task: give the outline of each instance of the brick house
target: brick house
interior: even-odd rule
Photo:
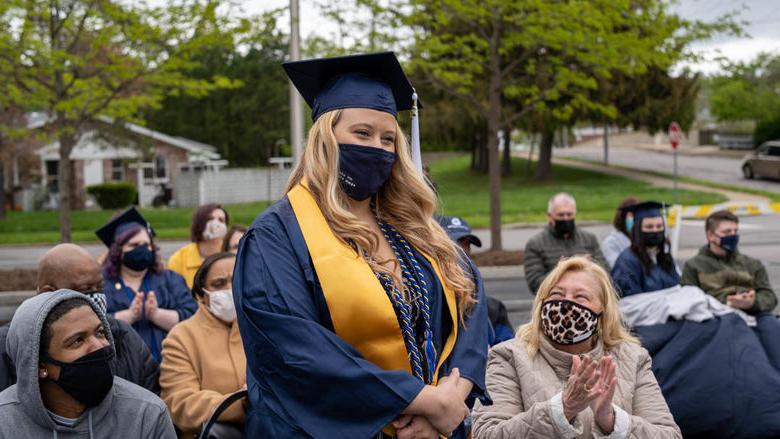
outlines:
[[[180,137],[172,136],[134,124],[125,123],[123,136],[107,135],[97,129],[85,132],[81,137],[71,153],[73,182],[72,203],[74,210],[94,205],[86,190],[87,186],[114,181],[133,182],[138,190],[138,201],[141,206],[151,206],[156,196],[166,194],[169,200],[178,175],[184,169],[218,169],[227,165],[213,146]],[[59,158],[59,141],[40,147],[36,153],[40,166],[40,184],[47,190],[49,200],[45,207],[55,208],[58,190],[57,181]],[[109,125],[112,121],[106,118],[104,122]]]

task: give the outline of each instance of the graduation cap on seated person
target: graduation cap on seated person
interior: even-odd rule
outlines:
[[[653,201],[644,202],[628,206],[621,208],[622,211],[634,213],[634,224],[640,224],[641,220],[645,218],[660,217],[666,217],[662,211],[666,209],[667,205],[666,204]]]
[[[150,224],[133,205],[126,210],[112,219],[106,224],[95,232],[100,239],[107,247],[111,247],[118,236],[130,229],[139,226],[146,229],[150,237],[154,237],[155,233]]]
[[[405,74],[397,58],[393,52],[374,53],[286,62],[283,66],[289,78],[312,110],[312,120],[316,121],[324,113],[338,109],[355,108],[366,108],[386,112],[396,117],[399,111],[412,110],[411,121],[412,127],[411,140],[412,160],[422,175],[422,164],[420,150],[418,109],[422,108],[415,91]]]

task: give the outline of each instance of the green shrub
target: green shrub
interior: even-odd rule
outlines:
[[[775,140],[780,139],[780,117],[764,120],[758,123],[753,134],[753,138],[754,146],[758,147],[759,146],[766,141]]]
[[[134,184],[127,182],[112,182],[99,184],[88,186],[86,191],[95,198],[99,206],[103,209],[116,209],[126,207],[132,204],[136,198],[136,189]]]

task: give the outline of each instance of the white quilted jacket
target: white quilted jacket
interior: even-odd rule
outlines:
[[[579,414],[572,426],[563,415],[561,393],[569,375],[572,355],[557,349],[543,336],[539,351],[533,358],[529,357],[523,342],[516,338],[500,344],[492,348],[489,355],[486,379],[487,389],[494,402],[493,406],[483,406],[478,401],[473,414],[473,433],[475,439],[524,438],[633,438],[640,439],[653,438],[683,438],[670,412],[651,369],[651,359],[646,350],[640,346],[630,343],[622,343],[609,351],[618,366],[618,385],[613,400],[616,416],[615,427],[611,435],[605,435],[595,424],[592,411],[588,408]],[[600,340],[589,354],[592,358],[599,359],[606,353]]]

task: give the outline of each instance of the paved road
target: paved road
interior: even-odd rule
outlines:
[[[780,214],[754,217],[745,217],[741,219],[741,230],[740,249],[744,253],[762,260],[767,268],[771,283],[776,292],[780,295]],[[508,301],[529,308],[533,297],[529,291],[520,267],[507,267],[498,269],[488,268],[484,272],[486,293],[504,301]],[[683,221],[678,262],[681,266],[684,261],[695,255],[705,242],[703,221]],[[504,231],[503,238],[505,249],[522,249],[527,241],[533,234],[538,233],[539,228],[518,228]],[[609,233],[611,225],[596,225],[583,227],[602,239]],[[515,326],[528,321],[528,311],[510,313],[510,318]],[[477,230],[476,233],[484,243],[489,243],[489,230]]]
[[[742,177],[739,158],[701,156],[699,155],[679,155],[678,163],[680,175],[698,179],[705,180],[780,193],[780,182],[767,180],[747,180]],[[610,164],[645,170],[673,173],[673,154],[628,147],[612,147],[609,152]],[[569,148],[554,150],[555,156],[599,161],[603,161],[603,147],[597,145],[588,144]]]

